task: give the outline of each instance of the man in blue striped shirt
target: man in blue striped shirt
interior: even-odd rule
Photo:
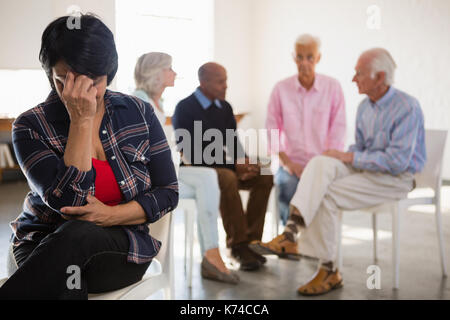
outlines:
[[[342,277],[335,266],[337,244],[336,235],[339,226],[338,217],[339,210],[356,210],[403,198],[414,188],[414,174],[422,170],[426,160],[424,136],[424,119],[419,103],[416,99],[392,86],[396,65],[389,52],[381,48],[376,48],[364,52],[360,57],[355,68],[356,73],[353,80],[358,85],[359,93],[368,95],[361,103],[357,111],[355,142],[346,153],[330,149],[321,156],[313,158],[306,166],[295,194],[290,203],[290,215],[284,233],[267,243],[255,242],[250,246],[259,253],[274,254],[283,257],[298,259],[300,253],[304,255],[318,257],[321,262],[319,269],[311,281],[299,287],[298,293],[304,295],[313,295],[322,294],[342,286]],[[298,249],[295,240],[299,237]]]

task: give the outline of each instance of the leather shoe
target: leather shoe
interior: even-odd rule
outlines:
[[[288,239],[285,234],[281,234],[275,238],[270,241],[271,242],[264,243],[260,241],[252,241],[249,246],[253,251],[261,255],[267,255],[274,254],[281,258],[289,259],[294,260],[300,260],[300,254],[298,251],[296,242],[293,242]]]
[[[240,280],[239,276],[236,274],[232,272],[230,274],[222,272],[219,270],[205,258],[203,258],[201,265],[201,276],[206,279],[222,282],[233,284],[238,284]]]
[[[267,261],[267,259],[262,255],[256,252],[249,247],[249,248],[251,252],[255,257],[261,264],[265,264]]]
[[[251,271],[258,270],[262,264],[248,247],[248,245],[246,244],[239,244],[233,247],[232,246],[231,254],[240,264],[240,269],[246,271]]]

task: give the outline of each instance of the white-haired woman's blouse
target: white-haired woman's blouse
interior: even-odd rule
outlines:
[[[152,98],[148,96],[148,95],[145,91],[138,89],[140,90],[136,90],[131,94],[149,103],[153,108],[155,113],[160,123],[163,127],[166,121],[166,117],[163,111],[160,110],[156,105]],[[162,106],[161,102],[159,105]]]

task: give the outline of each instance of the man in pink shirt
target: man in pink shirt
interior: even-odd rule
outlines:
[[[345,113],[345,103],[342,89],[338,81],[330,77],[315,72],[315,66],[320,60],[320,39],[307,34],[299,36],[295,44],[294,60],[299,73],[277,83],[272,92],[269,103],[266,124],[269,136],[269,149],[271,153],[279,156],[280,166],[275,176],[275,182],[279,191],[278,198],[282,223],[286,225],[289,214],[289,204],[295,192],[304,167],[310,159],[330,149],[343,150],[344,146],[346,126]],[[271,141],[270,135],[271,130],[279,130],[280,141]]]

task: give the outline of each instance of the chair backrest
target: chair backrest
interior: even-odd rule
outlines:
[[[436,189],[441,182],[442,169],[443,159],[447,135],[447,130],[425,130],[425,139],[427,158],[424,168],[420,173],[416,174],[416,187],[421,188],[431,188]]]
[[[156,257],[162,266],[163,272],[172,275],[173,273],[173,251],[174,245],[173,241],[174,237],[174,221],[172,216],[173,212],[173,211],[167,213],[164,217],[153,223],[149,226],[150,230],[151,236],[157,239],[163,243],[158,254]],[[179,172],[180,154],[176,151],[176,147],[172,147],[171,150],[172,155],[172,159],[176,172],[177,178]]]
[[[171,272],[173,260],[173,221],[172,212],[169,212],[163,217],[154,223],[149,226],[150,230],[151,236],[158,240],[162,242],[160,250],[155,258],[161,263],[162,267],[162,272],[166,274],[170,274]]]

